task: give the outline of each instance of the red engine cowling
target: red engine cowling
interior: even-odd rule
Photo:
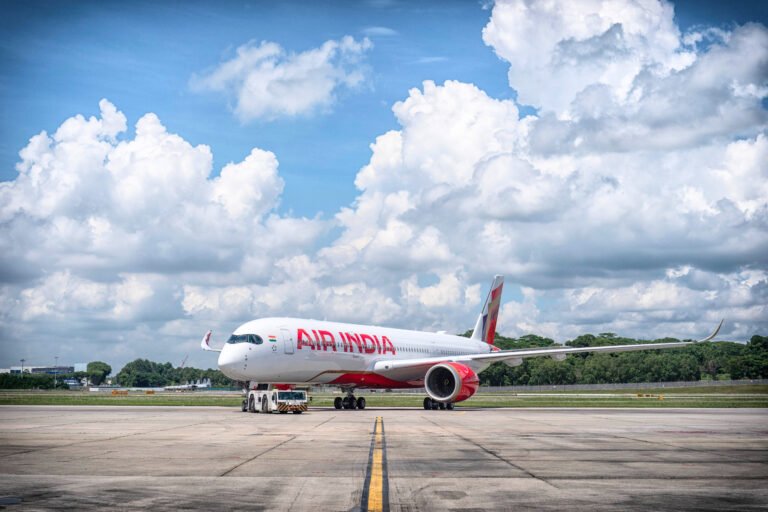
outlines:
[[[424,381],[425,388],[429,396],[436,401],[445,403],[462,401],[467,399],[474,395],[479,386],[479,380],[477,375],[472,369],[465,365],[454,362],[449,362],[445,363],[441,363],[431,367],[426,374]]]

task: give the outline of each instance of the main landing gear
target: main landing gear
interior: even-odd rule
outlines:
[[[347,392],[347,396],[343,398],[341,397],[336,397],[334,401],[334,405],[335,409],[346,409],[351,410],[358,409],[362,410],[366,408],[366,403],[365,398],[362,397],[356,398],[351,390]]]
[[[423,404],[424,410],[454,410],[454,403],[449,403],[439,402],[429,397],[425,397]]]

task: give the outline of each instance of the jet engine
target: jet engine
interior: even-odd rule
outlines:
[[[426,391],[429,396],[437,402],[450,403],[462,401],[467,399],[474,395],[479,386],[479,380],[477,375],[472,369],[465,365],[455,362],[439,363],[431,367],[426,374],[424,381]]]

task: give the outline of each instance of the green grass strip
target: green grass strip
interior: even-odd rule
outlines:
[[[764,390],[768,387],[734,386],[735,390],[726,390],[722,393],[715,387],[707,388],[707,392],[697,392],[703,388],[682,388],[678,390],[628,390],[595,393],[581,392],[572,396],[566,393],[548,394],[538,392],[530,394],[501,393],[479,394],[457,405],[461,407],[628,407],[653,408],[768,408],[768,394]],[[242,399],[239,395],[216,394],[203,392],[142,394],[135,392],[120,396],[83,392],[61,392],[5,391],[0,393],[0,405],[53,405],[57,406],[76,405],[145,406],[208,406],[239,407]],[[368,407],[421,407],[424,396],[417,394],[375,393],[365,395]],[[310,406],[331,407],[337,394],[312,394]],[[650,396],[637,397],[637,393]]]

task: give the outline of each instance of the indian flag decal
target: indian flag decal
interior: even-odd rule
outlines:
[[[268,336],[269,342],[270,342],[274,343],[278,341],[277,340],[276,336],[272,335],[270,335]]]

